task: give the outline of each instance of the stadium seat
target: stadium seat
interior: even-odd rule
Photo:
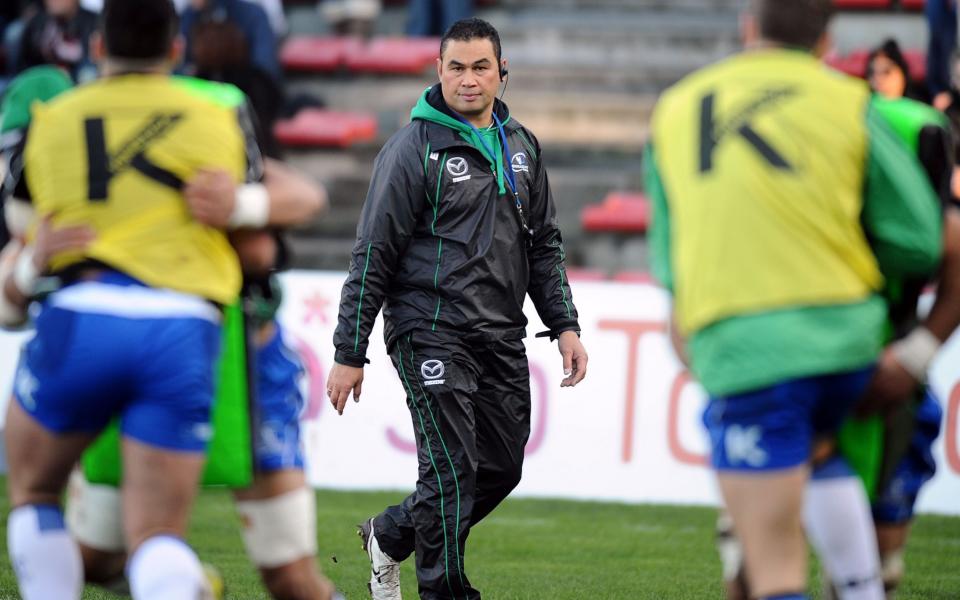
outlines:
[[[439,54],[439,38],[378,37],[365,44],[350,48],[345,60],[346,68],[357,73],[402,74],[418,75],[433,65]]]
[[[347,55],[364,44],[359,39],[350,37],[307,36],[296,36],[291,38],[284,44],[280,55],[281,63],[285,69],[295,71],[330,72],[338,70],[345,64]]]
[[[901,0],[901,4],[904,9],[909,10],[923,10],[925,7],[925,0]]]
[[[280,143],[289,147],[323,147],[346,148],[356,143],[373,141],[376,137],[377,129],[377,121],[375,116],[371,114],[330,111],[321,109],[303,109],[291,119],[277,122],[274,129],[275,136]]]
[[[581,213],[581,223],[584,230],[590,232],[645,233],[649,224],[650,214],[649,203],[645,196],[639,193],[623,192],[612,192],[599,204],[586,206]]]
[[[599,269],[579,268],[567,268],[565,270],[569,281],[589,282],[604,281],[608,280],[605,272]]]
[[[642,271],[621,271],[616,273],[612,276],[612,280],[616,282],[631,283],[635,283],[652,284],[656,282],[650,273]]]
[[[836,8],[841,10],[860,9],[888,9],[892,7],[892,3],[891,0],[833,0],[833,3]]]
[[[840,55],[833,52],[829,53],[824,57],[824,61],[830,66],[849,75],[862,78],[866,76],[867,65],[869,50],[859,49],[844,55]],[[924,52],[920,50],[905,50],[903,53],[911,72],[911,78],[916,81],[923,81],[926,77],[926,57]]]

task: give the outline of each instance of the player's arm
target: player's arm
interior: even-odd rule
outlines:
[[[424,167],[425,155],[407,138],[409,131],[392,139],[381,151],[374,163],[373,175],[358,226],[357,237],[347,278],[342,289],[337,326],[334,333],[335,363],[327,379],[327,392],[333,406],[341,413],[351,392],[356,402],[360,394],[369,335],[386,296],[386,292],[398,264],[412,237],[420,215],[426,210],[426,199]]]
[[[300,172],[278,161],[265,159],[262,181],[247,183],[237,186],[228,172],[221,170],[202,170],[184,187],[184,197],[195,219],[206,225],[220,229],[235,229],[291,226],[308,222],[327,208],[327,197],[325,189],[319,184]]]
[[[0,327],[13,328],[22,326],[27,320],[27,309],[37,281],[47,268],[52,257],[58,253],[84,249],[93,240],[93,231],[87,227],[79,226],[55,228],[49,215],[35,223],[36,217],[23,167],[23,156],[26,140],[25,134],[20,143],[4,152],[9,167],[0,194],[3,199],[4,220],[11,239],[0,252]],[[28,233],[33,229],[32,241],[28,244]]]
[[[869,134],[868,160],[862,220],[882,272],[889,276],[929,276],[934,275],[942,254],[942,219],[940,203],[917,159],[895,135],[879,115],[871,108],[866,115]]]
[[[94,239],[93,230],[86,226],[55,227],[52,221],[52,216],[48,215],[38,222],[31,244],[25,245],[20,238],[13,238],[0,253],[0,281],[2,285],[0,296],[0,326],[7,328],[19,327],[25,323],[27,316],[27,308],[34,292],[35,285],[40,277],[47,269],[52,257],[60,253],[85,249]]]
[[[655,150],[651,142],[645,147],[643,163],[644,177],[644,186],[652,211],[652,218],[648,232],[648,240],[650,245],[651,267],[654,278],[671,294],[673,293],[673,276],[671,264],[670,219],[666,194],[658,169]],[[686,349],[686,341],[676,325],[676,312],[672,309],[668,325],[670,341],[676,355],[687,366],[688,360]]]
[[[587,373],[588,355],[579,337],[580,327],[564,265],[565,256],[560,229],[557,223],[556,209],[539,145],[536,139],[532,137],[536,152],[535,177],[530,189],[529,210],[530,225],[533,229],[529,250],[527,254],[530,276],[527,291],[541,319],[550,330],[537,336],[547,335],[558,340],[558,349],[561,354],[564,376],[560,387],[573,387],[583,380]],[[520,232],[520,236],[527,236],[527,232]]]

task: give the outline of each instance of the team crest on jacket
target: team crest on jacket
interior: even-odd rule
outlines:
[[[468,164],[465,158],[457,156],[449,158],[446,164],[446,168],[448,172],[452,177],[452,182],[458,182],[470,179],[471,177],[468,173]]]
[[[523,152],[518,152],[511,158],[511,165],[512,169],[515,173],[524,172],[529,172],[529,163],[526,154]]]
[[[443,377],[445,373],[445,368],[442,361],[434,359],[430,359],[423,362],[420,369],[425,385],[439,385],[444,383],[445,381]]]

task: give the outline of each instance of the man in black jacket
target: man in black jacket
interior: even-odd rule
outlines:
[[[528,293],[552,339],[558,339],[564,371],[563,387],[574,386],[586,375],[587,355],[579,340],[579,326],[564,268],[564,252],[540,148],[534,136],[509,115],[506,105],[494,98],[506,71],[496,30],[481,19],[457,21],[442,38],[438,66],[439,83],[426,91],[412,111],[412,122],[389,140],[375,161],[373,177],[361,218],[350,273],[343,289],[335,337],[336,363],[328,377],[328,396],[341,414],[350,393],[360,396],[368,335],[383,304],[386,345],[405,389],[417,439],[419,475],[415,493],[362,525],[360,533],[372,563],[371,591],[374,599],[400,599],[399,562],[415,551],[421,598],[480,598],[464,574],[464,545],[471,527],[492,511],[520,481],[524,448],[530,429],[529,373],[523,341],[527,321],[521,308]]]

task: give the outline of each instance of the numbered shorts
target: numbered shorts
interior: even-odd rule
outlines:
[[[914,507],[920,488],[935,475],[936,466],[932,451],[934,443],[940,432],[943,412],[939,401],[930,389],[927,389],[921,402],[916,408],[914,415],[914,428],[907,452],[897,464],[892,477],[880,490],[872,507],[875,520],[881,523],[901,523],[912,519]]]
[[[302,469],[304,464],[299,419],[305,407],[305,400],[299,384],[305,371],[298,354],[286,343],[282,329],[276,323],[276,333],[267,344],[256,351],[256,402],[254,406],[254,462],[257,471],[266,472],[295,468]]]
[[[710,437],[712,463],[715,469],[726,471],[767,471],[787,469],[803,464],[810,459],[814,441],[818,438],[835,433],[854,405],[860,399],[873,371],[872,367],[856,371],[792,380],[752,392],[720,397],[711,397],[702,418]]]
[[[210,411],[214,390],[214,367],[220,348],[220,312],[213,304],[194,296],[147,287],[124,275],[109,272],[96,281],[87,281],[71,285],[49,296],[36,321],[36,334],[23,349],[13,389],[17,402],[44,427],[54,433],[98,432],[118,415],[122,434],[152,446],[179,451],[203,451],[211,434]]]

